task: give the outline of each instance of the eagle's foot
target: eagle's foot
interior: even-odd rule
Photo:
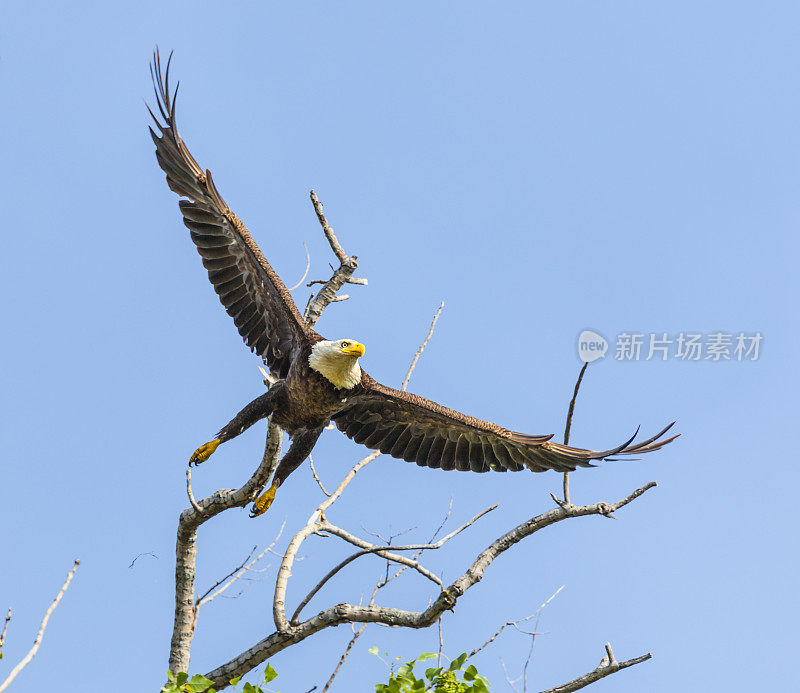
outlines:
[[[204,444],[197,449],[190,458],[189,466],[198,465],[208,459],[222,442],[218,439],[214,440]]]
[[[250,516],[252,518],[258,517],[267,511],[272,504],[274,500],[277,488],[277,485],[273,484],[269,489],[256,499],[251,509]]]

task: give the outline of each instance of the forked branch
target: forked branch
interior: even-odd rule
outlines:
[[[324,629],[346,623],[374,623],[411,628],[424,628],[434,624],[445,611],[452,610],[463,595],[483,578],[485,572],[497,557],[522,540],[549,526],[570,518],[592,515],[608,515],[628,504],[655,485],[651,482],[615,503],[597,503],[585,506],[558,507],[532,518],[500,536],[478,555],[464,573],[441,592],[428,607],[421,611],[415,611],[372,605],[363,606],[346,603],[341,603],[328,607],[314,616],[296,625],[290,624],[283,613],[285,592],[277,590],[273,604],[277,628],[274,632],[233,659],[206,674],[218,689],[226,687],[231,679],[246,673],[280,651]],[[292,558],[287,550],[286,570],[290,573]]]
[[[617,662],[612,651],[610,644],[606,643],[605,647],[606,651],[606,655],[595,669],[569,682],[541,692],[542,693],[571,693],[587,686],[592,683],[626,668],[630,667],[648,660],[653,656],[649,653],[632,659],[621,662]]]
[[[316,296],[311,299],[305,309],[304,318],[309,325],[313,326],[320,318],[324,310],[329,304],[338,300],[344,300],[349,297],[337,296],[337,293],[345,283],[352,283],[367,284],[366,280],[353,280],[352,276],[357,267],[357,256],[351,256],[347,255],[325,216],[322,204],[312,189],[310,196],[315,212],[330,246],[340,263],[339,267],[333,273],[330,279],[326,281]]]

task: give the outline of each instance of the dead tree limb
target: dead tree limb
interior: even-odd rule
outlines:
[[[230,679],[246,673],[279,652],[327,628],[346,623],[374,623],[411,628],[424,628],[434,624],[445,611],[454,609],[459,599],[483,578],[485,572],[497,557],[524,539],[549,526],[570,518],[592,515],[608,516],[625,506],[657,484],[651,482],[614,503],[600,502],[585,506],[558,507],[534,517],[510,530],[498,538],[479,554],[463,574],[443,590],[425,610],[415,611],[373,605],[361,606],[348,603],[341,603],[328,607],[312,617],[296,625],[290,624],[285,614],[286,587],[297,550],[304,539],[313,534],[313,525],[307,525],[295,537],[285,557],[279,573],[273,604],[276,627],[275,631],[234,658],[206,674],[218,690],[228,686]]]
[[[181,514],[179,519],[176,544],[175,601],[175,611],[173,631],[170,648],[169,669],[174,672],[188,672],[191,648],[196,623],[195,590],[197,546],[197,529],[204,523],[225,510],[236,507],[243,507],[253,500],[267,483],[278,462],[282,438],[282,431],[270,421],[264,454],[257,470],[239,489],[222,489],[195,503]]]
[[[366,284],[366,280],[350,281],[357,267],[357,256],[350,256],[346,254],[325,216],[322,205],[313,189],[309,194],[317,216],[330,247],[340,262],[340,266],[336,269],[317,294],[308,304],[304,314],[304,318],[308,324],[312,326],[318,321],[327,305],[338,300],[344,300],[344,297],[336,297],[337,293],[345,283],[360,283]]]
[[[27,666],[37,653],[41,644],[49,619],[66,592],[71,582],[80,563],[80,559],[75,559],[74,564],[60,590],[55,598],[46,611],[41,623],[33,644],[31,648],[23,658],[11,671],[4,681],[0,685],[0,693],[4,692],[20,672]],[[11,609],[9,609],[2,635],[5,639],[6,629],[11,617]]]
[[[610,644],[606,643],[605,647],[606,651],[606,655],[598,666],[590,672],[569,682],[541,692],[542,693],[571,693],[585,687],[594,682],[621,670],[649,660],[652,656],[651,652],[646,654],[632,659],[621,662],[617,662],[612,651]]]
[[[12,609],[10,606],[6,615],[2,633],[0,633],[0,657],[2,657],[2,648],[5,642],[8,626],[12,617]]]

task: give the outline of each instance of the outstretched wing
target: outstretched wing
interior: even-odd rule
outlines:
[[[323,339],[305,323],[285,285],[263,255],[243,223],[229,208],[215,187],[210,171],[203,171],[187,149],[178,132],[175,119],[175,99],[177,87],[171,95],[169,88],[169,59],[162,74],[160,55],[156,52],[151,69],[160,119],[149,109],[159,133],[149,128],[156,147],[156,157],[171,190],[188,199],[178,202],[185,221],[215,290],[246,344],[263,358],[274,375],[280,378],[285,377],[293,359],[303,346]]]
[[[418,465],[449,470],[482,472],[493,471],[519,471],[526,468],[538,473],[545,470],[572,471],[578,466],[590,467],[593,460],[609,459],[616,455],[641,454],[659,449],[678,436],[662,439],[673,423],[654,436],[637,444],[632,444],[633,438],[618,447],[603,451],[584,450],[550,442],[552,435],[540,436],[521,434],[449,409],[416,395],[386,387],[365,374],[362,379],[364,392],[348,399],[348,406],[333,417],[338,428],[357,443]]]

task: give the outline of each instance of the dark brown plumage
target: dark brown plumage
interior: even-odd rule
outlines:
[[[361,370],[360,381],[348,389],[337,387],[308,363],[314,346],[325,341],[303,320],[283,282],[267,261],[239,218],[231,211],[218,192],[209,170],[203,172],[182,141],[175,123],[175,94],[169,90],[169,60],[163,73],[157,52],[152,69],[160,120],[151,110],[158,132],[151,130],[159,165],[164,170],[170,189],[186,199],[178,202],[184,219],[217,294],[248,347],[262,357],[278,381],[268,392],[252,402],[219,432],[217,439],[199,449],[191,459],[199,463],[208,457],[219,443],[232,438],[263,417],[271,415],[274,421],[292,436],[292,446],[278,467],[272,492],[307,457],[324,427],[331,419],[341,431],[357,443],[420,466],[461,471],[567,471],[618,455],[642,454],[658,449],[678,436],[662,439],[672,424],[653,437],[634,445],[632,439],[614,448],[602,451],[585,450],[550,442],[551,435],[540,436],[517,433],[490,422],[479,420],[418,396],[383,386]]]

